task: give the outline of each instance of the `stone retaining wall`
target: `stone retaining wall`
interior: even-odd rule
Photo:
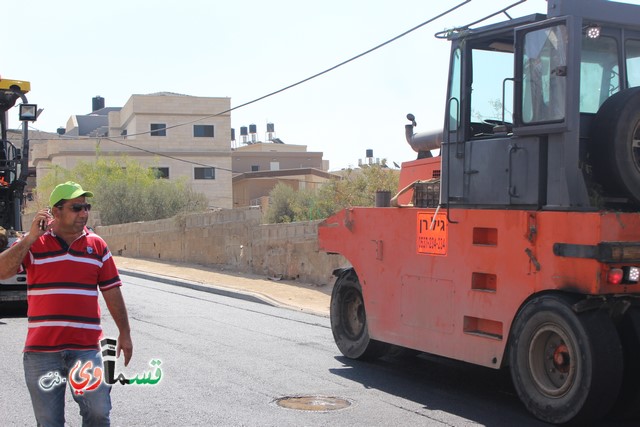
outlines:
[[[237,209],[182,215],[163,220],[96,227],[96,232],[106,240],[113,254],[122,256],[198,264],[210,266],[223,266],[235,271],[257,274],[285,279],[292,279],[319,285],[333,284],[335,279],[331,274],[334,269],[347,265],[346,259],[338,255],[329,255],[318,251],[317,226],[320,221],[314,221],[284,224],[261,224],[262,212],[256,208]]]

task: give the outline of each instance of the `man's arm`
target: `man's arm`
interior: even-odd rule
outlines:
[[[127,311],[123,296],[119,286],[105,291],[102,294],[108,309],[119,330],[119,336],[117,340],[117,353],[116,357],[119,357],[121,350],[124,354],[124,364],[127,366],[132,356],[133,348]]]
[[[22,238],[19,242],[0,253],[0,279],[6,279],[13,276],[18,272],[20,267],[32,244],[47,230],[40,229],[40,221],[48,221],[51,216],[46,210],[41,210],[34,217],[29,233]]]
[[[18,271],[22,262],[29,250],[35,239],[29,238],[28,235],[16,244],[7,249],[0,254],[0,279],[6,279],[15,275]]]

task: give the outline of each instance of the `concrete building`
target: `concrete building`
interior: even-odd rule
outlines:
[[[91,114],[71,116],[64,130],[60,129],[58,137],[32,144],[31,160],[39,179],[45,176],[54,164],[70,170],[81,161],[92,162],[99,156],[118,157],[125,155],[145,166],[155,168],[162,177],[170,179],[185,178],[194,190],[206,194],[211,208],[232,208],[232,168],[230,140],[230,113],[221,113],[230,109],[230,99],[226,97],[197,97],[165,92],[146,95],[132,95],[123,108],[107,108],[94,97],[93,110]]]
[[[197,97],[163,92],[146,95],[132,95],[123,107],[105,107],[103,97],[93,97],[91,114],[70,116],[64,129],[58,129],[58,134],[47,134],[31,141],[30,163],[37,179],[43,179],[54,165],[71,170],[81,161],[92,162],[99,157],[119,157],[125,155],[144,166],[155,168],[162,177],[170,179],[186,178],[193,189],[206,195],[211,208],[231,208],[260,205],[267,207],[269,193],[280,181],[295,189],[316,188],[335,176],[328,172],[329,162],[323,159],[323,152],[309,152],[306,145],[287,144],[275,136],[273,124],[268,124],[267,142],[257,141],[254,124],[250,128],[254,131],[238,146],[231,140],[230,113],[218,114],[230,108],[230,98]]]
[[[307,145],[297,145],[287,144],[276,138],[268,142],[252,142],[232,150],[233,178],[233,204],[234,208],[250,206],[261,206],[265,209],[268,205],[268,196],[272,189],[280,182],[290,186],[296,190],[317,188],[325,182],[336,177],[328,171],[329,165],[327,160],[323,160],[323,152],[307,152]]]

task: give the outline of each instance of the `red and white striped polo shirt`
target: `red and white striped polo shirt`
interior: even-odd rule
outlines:
[[[102,336],[98,298],[98,288],[102,292],[122,285],[114,261],[105,241],[97,235],[85,229],[84,233],[67,248],[66,243],[49,231],[34,242],[22,263],[27,275],[28,323],[28,331],[24,352],[36,351],[41,352],[69,350],[99,349],[98,343]]]

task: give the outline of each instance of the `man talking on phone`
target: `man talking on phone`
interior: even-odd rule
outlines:
[[[86,200],[94,195],[74,182],[69,181],[55,187],[50,196],[50,210],[41,210],[35,216],[28,233],[11,247],[0,254],[0,279],[9,278],[24,268],[27,274],[28,330],[23,356],[26,383],[29,391],[38,426],[64,426],[65,386],[45,388],[41,385],[41,378],[52,373],[68,378],[69,372],[76,363],[92,362],[93,366],[102,366],[99,343],[102,336],[98,295],[102,293],[106,305],[118,328],[117,355],[123,352],[125,366],[129,363],[133,349],[127,312],[120,288],[121,282],[112,256],[104,240],[86,228],[91,205]],[[103,383],[97,388],[72,396],[79,405],[84,426],[110,426],[110,385]]]

